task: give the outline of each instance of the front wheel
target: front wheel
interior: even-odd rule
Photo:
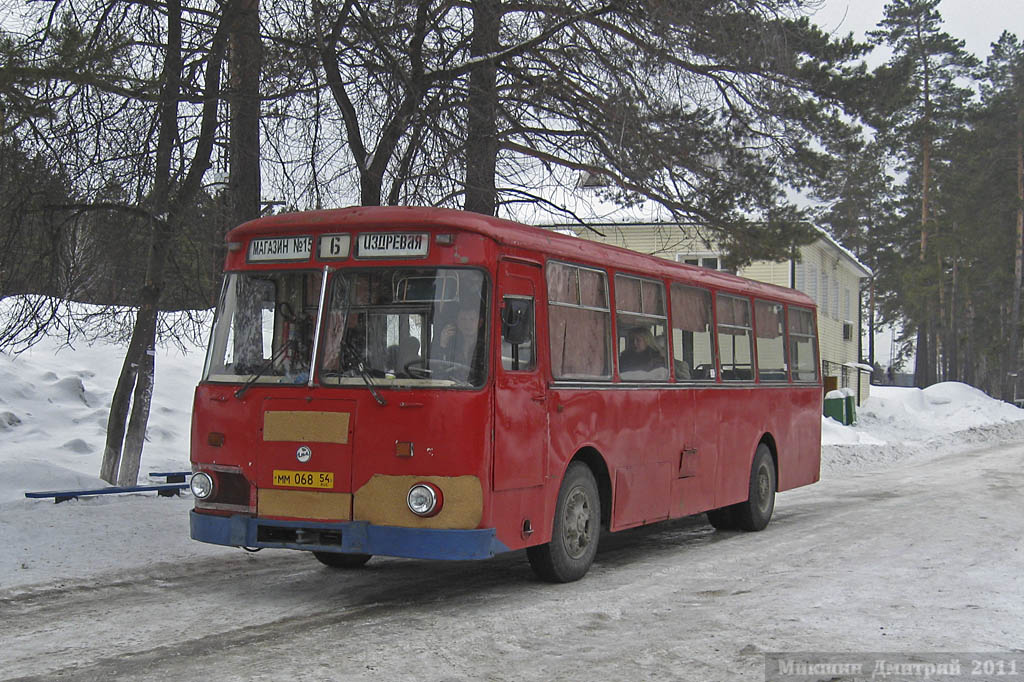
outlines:
[[[596,554],[600,534],[601,512],[600,500],[596,481],[590,469],[582,462],[573,462],[569,466],[559,491],[554,517],[551,541],[546,544],[527,548],[527,555],[533,569],[539,577],[550,582],[571,582],[582,578],[589,569]]]
[[[372,555],[366,554],[358,554],[314,551],[313,553],[317,560],[328,567],[343,569],[352,569],[361,567],[369,561]]]

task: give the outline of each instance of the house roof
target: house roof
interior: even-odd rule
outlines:
[[[840,252],[840,253],[860,274],[860,279],[869,278],[873,276],[873,271],[865,265],[860,262],[853,253],[843,246],[823,229],[814,225],[814,229],[819,233],[821,241],[824,241]]]

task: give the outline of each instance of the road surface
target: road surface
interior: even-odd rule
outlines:
[[[815,485],[780,495],[772,523],[763,533],[715,532],[702,516],[605,536],[594,566],[584,580],[564,586],[536,581],[521,551],[483,562],[448,563],[376,558],[363,569],[345,572],[324,568],[307,553],[268,550],[154,565],[131,579],[106,573],[93,583],[61,583],[0,592],[0,679],[46,680],[370,680],[454,681],[459,680],[764,680],[766,651],[918,652],[1020,652],[1024,646],[1024,444],[962,453],[874,472],[836,475]]]

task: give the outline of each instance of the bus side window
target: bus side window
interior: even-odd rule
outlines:
[[[534,338],[534,307],[532,298],[516,296],[505,296],[501,310],[502,328],[502,339],[501,348],[503,369],[515,371],[531,370],[535,367]]]
[[[673,283],[671,287],[671,300],[674,368],[677,381],[707,381],[716,379],[716,364],[710,292],[704,289]]]

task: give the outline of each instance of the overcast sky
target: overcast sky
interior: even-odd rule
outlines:
[[[1024,0],[943,0],[938,9],[943,18],[945,31],[953,36],[965,40],[967,50],[983,61],[990,53],[990,46],[1005,29],[1024,39]],[[852,32],[859,38],[863,38],[865,31],[875,28],[882,17],[885,0],[823,0],[823,6],[811,19],[822,28],[841,34]]]

